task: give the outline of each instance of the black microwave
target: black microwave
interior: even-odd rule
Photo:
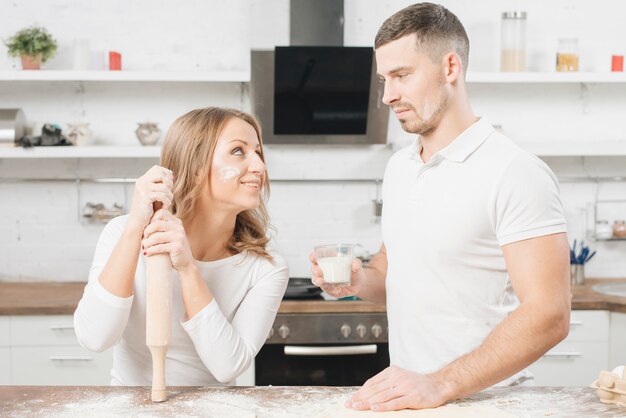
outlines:
[[[386,144],[389,109],[382,102],[383,86],[377,77],[373,49],[368,47],[299,46],[289,47],[276,47],[274,51],[252,51],[251,62],[251,101],[253,112],[259,119],[262,126],[264,144]]]

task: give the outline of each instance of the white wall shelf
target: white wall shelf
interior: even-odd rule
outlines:
[[[469,72],[466,79],[468,83],[483,84],[487,84],[546,83],[626,83],[626,73],[622,72],[605,72],[601,73],[597,72],[481,72],[473,73]]]
[[[97,81],[172,82],[250,82],[250,71],[134,71],[130,70],[118,71],[89,71],[55,70],[24,71],[19,70],[0,71],[0,82],[5,81]],[[469,72],[467,76],[467,82],[479,84],[536,83],[626,83],[626,73],[620,72],[611,73],[579,72],[482,72],[473,73]]]
[[[158,159],[160,156],[161,146],[84,146],[80,147],[76,146],[49,146],[45,147],[20,148],[18,147],[0,147],[0,159],[5,159],[54,158],[153,158]]]
[[[587,157],[626,156],[626,140],[591,140],[589,141],[566,141],[518,142],[518,145],[524,149],[540,157]]]
[[[0,81],[107,81],[160,82],[246,82],[250,81],[250,71],[133,71],[129,70],[121,71],[75,71],[47,70],[29,71],[15,70],[13,71],[0,71]]]
[[[73,146],[51,146],[49,147],[35,147],[26,149],[18,147],[0,147],[0,159],[59,158],[159,158],[161,146],[85,146],[81,147]],[[620,140],[608,141],[567,141],[517,142],[520,147],[540,157],[585,157],[626,156],[626,140]],[[274,153],[282,148],[278,147]]]

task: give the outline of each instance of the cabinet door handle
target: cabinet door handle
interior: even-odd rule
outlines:
[[[570,352],[555,352],[551,353],[549,352],[543,355],[543,357],[578,357],[582,355],[583,354],[581,352],[573,351]]]
[[[49,328],[49,329],[54,331],[63,330],[67,330],[72,329],[73,331],[74,327],[73,324],[57,324],[55,325],[51,325]]]
[[[92,361],[93,357],[85,355],[59,355],[57,356],[51,356],[48,358],[52,361]]]
[[[571,320],[570,322],[570,326],[579,326],[583,325],[583,322],[579,320]]]
[[[311,347],[307,346],[292,346],[286,345],[284,348],[284,355],[301,356],[308,356],[312,355],[323,356],[346,355],[376,354],[377,350],[377,344],[372,344],[370,345],[340,346],[315,346]]]

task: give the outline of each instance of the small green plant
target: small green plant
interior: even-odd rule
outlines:
[[[8,47],[8,55],[14,57],[26,55],[32,57],[41,56],[41,61],[44,62],[53,57],[57,49],[57,44],[54,38],[47,32],[45,28],[32,26],[19,31],[12,37],[5,41],[5,45]]]

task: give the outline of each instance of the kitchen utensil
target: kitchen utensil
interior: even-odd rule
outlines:
[[[152,402],[164,402],[167,398],[165,379],[165,359],[171,337],[172,295],[171,261],[168,253],[166,253],[149,256],[146,261],[146,343],[151,353],[153,364],[152,373],[153,373],[151,397]],[[158,201],[154,206],[155,213],[161,205]]]
[[[308,299],[319,298],[322,292],[321,288],[317,286],[313,285],[310,278],[290,278],[288,284],[286,291],[282,299]]]

